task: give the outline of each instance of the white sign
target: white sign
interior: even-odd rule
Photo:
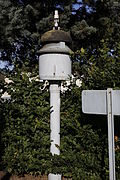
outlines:
[[[84,113],[93,114],[103,114],[107,115],[107,91],[105,90],[84,90],[82,93],[82,110]],[[113,115],[120,115],[120,90],[113,90],[112,93],[112,111]]]
[[[84,113],[93,114],[103,114],[107,115],[108,123],[108,139],[109,157],[109,178],[110,180],[114,180],[116,179],[115,172],[115,152],[114,135],[114,115],[120,115],[120,90],[117,90],[107,89],[107,91],[105,90],[84,90],[82,93],[82,110]]]

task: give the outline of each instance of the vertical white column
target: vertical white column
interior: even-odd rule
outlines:
[[[50,85],[50,108],[51,106],[50,113],[50,129],[51,131],[50,136],[51,144],[50,151],[52,154],[52,155],[56,154],[59,155],[60,153],[60,148],[59,150],[60,144],[60,87],[59,83],[55,82],[57,83],[51,84]],[[49,174],[48,179],[51,180],[61,180],[61,175],[57,174]]]
[[[112,111],[113,107],[112,102],[113,97],[112,93],[112,89],[108,88],[110,89],[107,89],[107,102],[108,118],[108,140],[109,156],[109,178],[110,180],[114,180],[116,179],[115,174],[115,151],[114,136],[114,116]]]

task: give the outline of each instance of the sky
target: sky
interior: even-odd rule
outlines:
[[[9,65],[8,67],[8,61],[4,61],[0,60],[0,69],[2,69],[6,68],[10,70],[12,70],[14,66],[13,65]]]

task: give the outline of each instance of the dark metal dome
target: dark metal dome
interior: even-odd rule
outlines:
[[[51,30],[46,32],[42,35],[41,39],[41,43],[43,44],[52,43],[61,42],[65,42],[67,44],[71,44],[72,42],[71,35],[70,37],[69,33],[66,32],[61,30]]]

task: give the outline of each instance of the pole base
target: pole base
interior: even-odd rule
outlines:
[[[61,180],[61,175],[59,174],[51,174],[51,172],[48,176],[48,180]]]

